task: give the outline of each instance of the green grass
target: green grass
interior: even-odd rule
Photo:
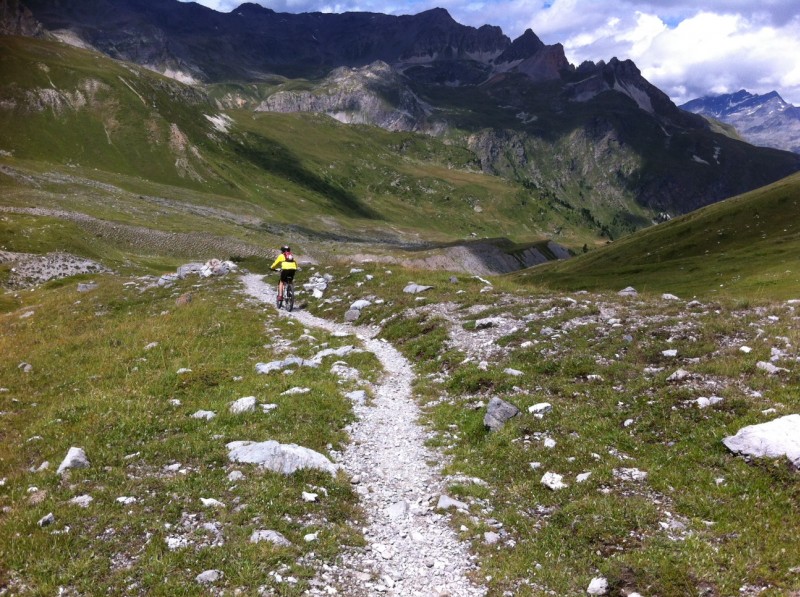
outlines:
[[[326,561],[343,547],[363,541],[353,525],[362,517],[347,478],[306,471],[288,477],[228,463],[225,443],[237,440],[274,440],[302,445],[326,453],[347,441],[343,426],[353,419],[346,391],[332,374],[304,368],[290,375],[258,376],[254,364],[277,358],[271,346],[280,339],[293,345],[295,354],[311,357],[316,347],[298,339],[303,330],[242,299],[234,279],[191,281],[171,289],[143,289],[146,282],[99,276],[97,290],[78,294],[74,280],[56,283],[20,295],[15,309],[0,315],[3,391],[0,395],[0,435],[0,478],[5,479],[0,496],[4,514],[0,520],[0,570],[3,584],[12,590],[51,595],[66,585],[81,593],[141,591],[159,595],[192,594],[198,590],[193,577],[209,567],[224,570],[226,583],[250,592],[263,585],[272,585],[283,594],[300,594],[313,571],[297,559],[311,552]],[[219,523],[225,546],[168,550],[165,538],[184,535],[200,544],[216,534],[197,528],[202,522]],[[84,448],[92,464],[89,469],[74,469],[61,479],[54,472],[71,445]],[[270,413],[229,414],[228,403],[248,394],[279,406]],[[248,543],[253,530],[270,528],[282,532],[294,545],[288,549]],[[348,361],[370,379],[379,366],[376,360],[362,354]],[[318,503],[303,503],[300,492],[325,487]],[[272,570],[300,579],[295,587],[271,580]],[[70,503],[72,498],[87,493],[95,499],[86,511]],[[199,500],[210,496],[224,502],[224,509],[205,509]],[[218,413],[212,421],[198,421],[189,415],[201,409]],[[186,306],[176,307],[175,296],[191,290],[194,299]],[[56,524],[40,529],[36,521],[53,511]],[[308,394],[281,396],[282,392],[294,386],[311,388]],[[317,331],[317,340],[335,347],[343,342]],[[226,478],[229,470],[243,471],[246,479],[233,483]],[[321,539],[309,545],[302,536],[317,530]],[[134,504],[123,506],[115,500],[123,495],[137,498]],[[30,374],[17,368],[22,361],[33,365]],[[45,461],[51,464],[44,472],[32,472]],[[184,527],[188,515],[198,523]],[[180,472],[164,468],[179,463]]]
[[[619,290],[631,284],[640,291],[673,293],[683,297],[697,296],[710,298],[715,296],[744,297],[751,299],[794,298],[800,281],[800,271],[796,257],[800,248],[800,231],[796,222],[800,214],[800,176],[795,175],[769,186],[705,208],[615,242],[607,246],[563,263],[549,264],[518,274],[519,279],[534,284],[545,284],[564,289],[598,289]]]
[[[706,587],[718,594],[735,594],[745,585],[770,588],[763,594],[784,595],[800,589],[800,579],[792,567],[800,553],[797,524],[797,474],[785,460],[749,462],[728,452],[720,441],[745,426],[797,411],[798,375],[791,363],[794,348],[782,362],[791,372],[779,378],[767,376],[754,365],[770,358],[772,346],[796,346],[800,334],[792,306],[773,301],[724,297],[696,308],[647,296],[631,301],[612,293],[566,294],[501,278],[492,292],[480,293],[481,284],[468,278],[452,284],[445,274],[368,265],[360,273],[331,269],[335,277],[330,293],[341,301],[310,306],[329,317],[342,316],[352,300],[366,297],[380,301],[361,312],[365,322],[383,325],[381,334],[411,358],[419,377],[415,388],[429,424],[438,431],[434,443],[452,459],[446,471],[484,480],[488,485],[453,484],[451,493],[472,504],[471,516],[453,516],[453,524],[478,554],[491,594],[582,594],[594,576],[606,576],[614,590],[673,596],[697,593]],[[517,331],[494,342],[506,351],[483,366],[452,341],[452,326],[438,313],[425,305],[443,305],[462,333],[477,334],[474,321],[486,316],[515,317]],[[512,402],[523,412],[497,433],[488,433],[483,424],[484,406],[493,395]],[[539,483],[547,470],[563,474],[568,487],[555,493]],[[401,291],[408,280],[435,286],[419,301]],[[488,519],[499,520],[506,535],[499,545],[484,545],[483,532],[496,529]],[[644,482],[616,480],[614,469],[637,468],[649,474]],[[539,402],[550,402],[554,409],[540,420],[528,414],[527,407]],[[688,401],[711,395],[723,396],[723,403],[701,410]],[[678,384],[666,380],[679,366],[692,372],[694,381]],[[677,359],[662,355],[668,347],[679,350]],[[503,373],[508,366],[522,372],[519,378]],[[587,482],[576,483],[577,474],[591,472]],[[544,437],[555,439],[556,448],[545,448]],[[748,355],[738,350],[743,344],[754,348]],[[612,314],[622,325],[611,326]],[[663,528],[676,520],[677,529]],[[773,406],[778,414],[762,413]],[[529,462],[542,463],[533,471]],[[541,334],[548,327],[555,335]]]

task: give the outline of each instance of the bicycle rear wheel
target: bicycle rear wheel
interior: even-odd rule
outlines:
[[[294,302],[294,292],[292,284],[288,284],[286,288],[286,292],[284,297],[286,309],[291,312],[293,310]]]

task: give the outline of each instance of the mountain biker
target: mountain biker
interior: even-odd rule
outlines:
[[[274,262],[271,267],[272,270],[281,272],[277,300],[279,307],[282,302],[284,289],[286,283],[292,283],[297,269],[297,264],[289,246],[285,245],[280,248],[281,253]]]

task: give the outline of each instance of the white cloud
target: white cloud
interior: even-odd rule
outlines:
[[[732,92],[742,88],[756,94],[776,90],[788,101],[800,106],[800,2],[792,0],[473,0],[253,0],[279,12],[329,12],[366,11],[390,14],[414,14],[436,7],[446,8],[457,22],[477,27],[486,24],[500,26],[512,40],[529,27],[547,44],[563,43],[568,59],[576,65],[585,60],[632,59],[647,79],[667,93],[678,103],[714,92]],[[227,13],[240,4],[239,0],[199,0],[201,4]]]

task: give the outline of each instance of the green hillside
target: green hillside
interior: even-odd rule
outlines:
[[[769,186],[711,206],[635,234],[567,262],[548,264],[517,274],[518,279],[528,283],[543,283],[553,287],[569,289],[603,289],[618,290],[632,284],[638,291],[669,292],[686,296],[724,294],[743,297],[796,298],[800,293],[800,184],[800,175],[794,175]]]
[[[600,231],[592,221],[533,189],[482,173],[475,155],[470,150],[423,135],[387,132],[373,127],[345,126],[327,117],[218,110],[216,103],[197,88],[191,88],[137,66],[114,61],[102,55],[53,42],[8,36],[0,39],[0,65],[5,77],[0,89],[0,163],[3,206],[66,210],[106,221],[171,233],[203,232],[270,248],[289,234],[307,249],[325,250],[326,243],[358,242],[380,247],[420,247],[429,242],[446,243],[474,237],[506,237],[523,244],[550,238],[574,248],[595,240]],[[127,252],[154,253],[142,235],[142,247],[124,247]],[[16,250],[27,250],[17,242]]]

